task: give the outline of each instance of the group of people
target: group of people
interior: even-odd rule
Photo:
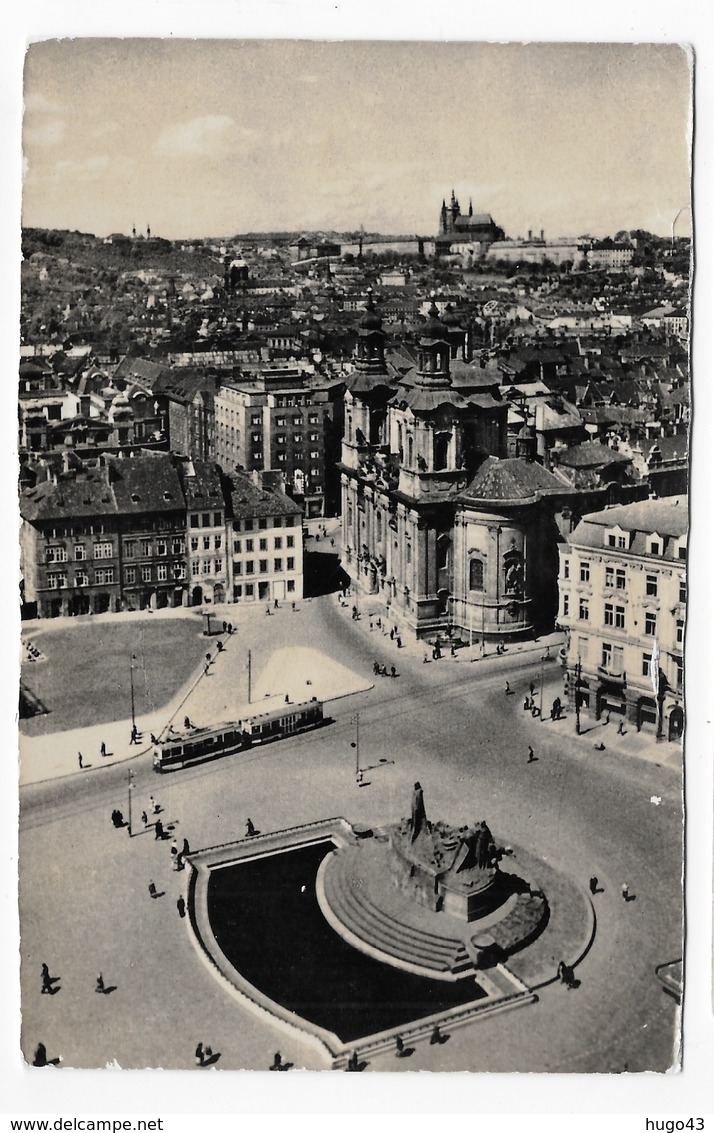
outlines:
[[[394,665],[388,670],[385,664],[381,664],[375,659],[373,663],[373,669],[374,675],[380,675],[382,676],[396,678],[398,674]]]

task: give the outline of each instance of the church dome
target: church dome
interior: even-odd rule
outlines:
[[[371,289],[367,293],[366,309],[359,322],[359,326],[361,331],[369,333],[382,330],[382,320],[375,310],[373,300]]]
[[[427,321],[422,333],[422,338],[434,341],[446,341],[448,336],[448,327],[440,316],[435,302],[432,296],[432,304],[429,311]]]

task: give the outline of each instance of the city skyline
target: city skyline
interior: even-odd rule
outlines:
[[[678,213],[677,235],[690,232],[690,56],[675,44],[543,44],[77,39],[30,44],[25,65],[23,222],[26,226],[81,230],[104,236],[136,227],[170,239],[229,236],[244,231],[315,230],[436,233],[440,201],[454,189],[463,209],[490,213],[511,238],[544,229],[547,237],[612,234],[621,229],[642,228],[667,237]]]

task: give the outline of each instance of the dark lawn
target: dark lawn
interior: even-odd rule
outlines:
[[[134,672],[135,709],[137,717],[167,703],[190,676],[207,650],[206,639],[202,636],[203,620],[193,617],[120,622],[71,622],[65,627],[54,627],[48,632],[37,629],[29,635],[47,659],[40,662],[22,664],[22,681],[45,705],[50,712],[20,721],[22,733],[29,736],[41,735],[130,717],[130,657],[135,653]]]

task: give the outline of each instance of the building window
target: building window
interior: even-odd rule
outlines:
[[[241,553],[241,540],[234,540],[233,545],[233,549],[235,555]]]
[[[267,528],[267,520],[263,518],[264,519],[259,519],[258,524],[258,529],[261,530],[266,530]]]
[[[300,426],[302,423],[302,417],[299,415],[292,417],[292,422],[294,426]]]
[[[246,584],[245,589],[245,596],[252,598],[254,594],[254,584]]]
[[[163,556],[167,555],[168,551],[168,545],[166,539],[159,539],[157,542],[157,553],[159,556]]]
[[[89,578],[87,572],[84,570],[79,570],[75,572],[75,585],[79,587],[85,587],[89,585]]]
[[[182,537],[172,539],[172,552],[174,555],[181,554],[185,553],[185,541]]]
[[[564,593],[563,598],[563,616],[565,617],[569,615],[569,595]]]
[[[211,559],[207,559],[202,561],[202,571],[203,575],[209,575],[211,572]]]
[[[678,549],[678,558],[681,560],[686,560],[687,550],[686,546],[680,545]]]
[[[253,529],[254,523],[253,519],[245,519],[244,530],[247,531],[252,531]]]
[[[295,561],[293,557],[288,557],[286,561],[286,569],[289,571],[293,571],[295,568]]]
[[[656,636],[656,613],[652,612],[645,612],[645,635],[650,636]]]
[[[289,579],[287,582],[287,593],[295,593],[295,580]]]
[[[278,434],[276,437],[276,443],[279,445],[284,445],[286,441],[286,438],[284,434]]]
[[[64,588],[67,584],[67,575],[63,572],[49,572],[47,575],[47,584],[48,588],[53,589]]]
[[[249,574],[254,574],[254,564],[253,560],[248,560],[245,565],[246,569],[246,574],[251,575]]]
[[[136,568],[132,566],[133,567],[127,567],[125,571],[125,581],[127,585],[133,585],[136,580]]]
[[[274,537],[274,550],[278,550],[282,549],[282,537]]]
[[[651,674],[652,654],[645,651],[642,655],[642,675],[648,678]]]
[[[649,552],[650,554],[659,556],[661,553],[661,543],[657,540],[650,540],[649,545]]]
[[[581,598],[579,601],[579,620],[589,620],[589,603],[587,599]]]
[[[173,572],[174,580],[186,580],[186,567],[185,563],[173,563]]]
[[[75,561],[82,561],[86,560],[86,548],[84,544],[80,544],[74,546],[74,557]]]
[[[614,572],[614,568],[610,566],[606,566],[605,571],[605,586],[609,588],[614,588],[615,582]]]
[[[302,433],[293,433],[293,444],[301,444],[303,439]]]
[[[203,550],[205,551],[210,550],[211,545],[211,541],[210,536],[203,536]]]
[[[281,452],[277,454],[277,460],[282,463],[286,462],[286,454]]]
[[[260,433],[253,433],[252,436],[252,442],[255,444],[260,444],[262,437]]]
[[[609,643],[606,642],[602,644],[601,664],[602,668],[606,669],[608,672],[611,671],[613,646]]]
[[[67,561],[67,550],[63,547],[48,547],[46,550],[46,562],[51,563],[59,563]]]
[[[259,573],[268,573],[268,561],[264,559],[259,559]]]
[[[267,538],[259,538],[259,551],[266,551],[268,548],[268,542]]]
[[[200,561],[195,559],[192,563],[192,568],[191,572],[194,577],[198,576],[200,573]]]
[[[286,545],[289,549],[294,547],[294,536],[290,535],[286,537]]]
[[[242,575],[242,563],[239,561],[234,564],[234,575]]]
[[[199,527],[199,514],[190,514],[190,527],[195,528]]]
[[[310,450],[310,459],[315,460],[319,460],[320,454],[318,450]],[[312,471],[316,472],[319,470],[315,469]]]
[[[616,589],[626,589],[626,571],[623,569],[616,569]]]
[[[259,425],[261,424],[261,414],[252,414],[250,422],[252,426]]]
[[[222,545],[222,538],[219,534],[214,537],[214,550],[220,550]]]
[[[213,522],[214,526],[222,526],[223,521],[221,512],[214,512],[213,517]]]
[[[97,559],[109,558],[113,557],[113,544],[110,542],[95,543],[94,550],[94,558]]]
[[[607,626],[613,626],[614,622],[614,608],[612,603],[605,603],[604,614],[604,624]]]
[[[295,524],[295,516],[290,515],[285,518],[285,527],[293,527]]]
[[[140,542],[140,550],[142,558],[151,554],[151,541],[143,538]]]
[[[686,603],[687,594],[686,587],[686,581],[682,579],[679,583],[679,603]]]
[[[566,558],[563,561],[563,578],[566,580],[570,578],[570,560]]]
[[[658,592],[658,579],[656,575],[646,575],[646,595],[652,597],[656,597]]]
[[[580,582],[588,582],[590,579],[590,566],[589,562],[580,561]]]
[[[484,565],[482,560],[477,558],[472,558],[469,567],[469,589],[473,591],[483,591],[484,587]]]
[[[108,567],[106,568],[97,568],[95,571],[95,583],[99,585],[106,584],[110,584],[114,583],[114,567]]]
[[[315,425],[319,423],[319,418],[317,414],[310,414],[308,420],[310,424],[315,424]]]
[[[218,574],[222,573],[223,568],[221,559],[214,559],[214,574]]]
[[[201,518],[201,526],[205,528],[211,526],[211,518],[210,513],[202,513]]]
[[[191,537],[190,543],[191,551],[196,553],[198,550],[198,537]]]
[[[682,619],[678,619],[676,623],[676,639],[677,645],[681,646],[683,644],[684,628],[684,622]]]
[[[317,433],[310,433],[309,436],[309,440],[313,443],[317,443],[319,440],[319,434]]]
[[[683,684],[683,660],[680,658],[675,658],[676,674],[676,691],[681,692]]]
[[[240,599],[242,596],[242,585],[238,584],[234,586],[234,599]]]
[[[168,577],[168,566],[166,563],[158,564],[157,571],[157,578],[159,582],[167,581]]]
[[[254,549],[254,540],[251,538],[245,540],[245,547],[246,553],[252,553]]]
[[[620,606],[615,606],[615,628],[621,629],[625,629],[625,608]]]
[[[143,582],[150,582],[152,578],[152,571],[151,566],[142,566],[141,571],[141,578]]]
[[[274,558],[274,571],[278,572],[282,572],[282,558]]]
[[[124,553],[126,558],[131,558],[135,557],[136,545],[135,540],[127,540],[124,544]]]
[[[278,417],[276,420],[277,427],[285,427],[286,421],[286,417]],[[284,437],[281,439],[284,441]]]

